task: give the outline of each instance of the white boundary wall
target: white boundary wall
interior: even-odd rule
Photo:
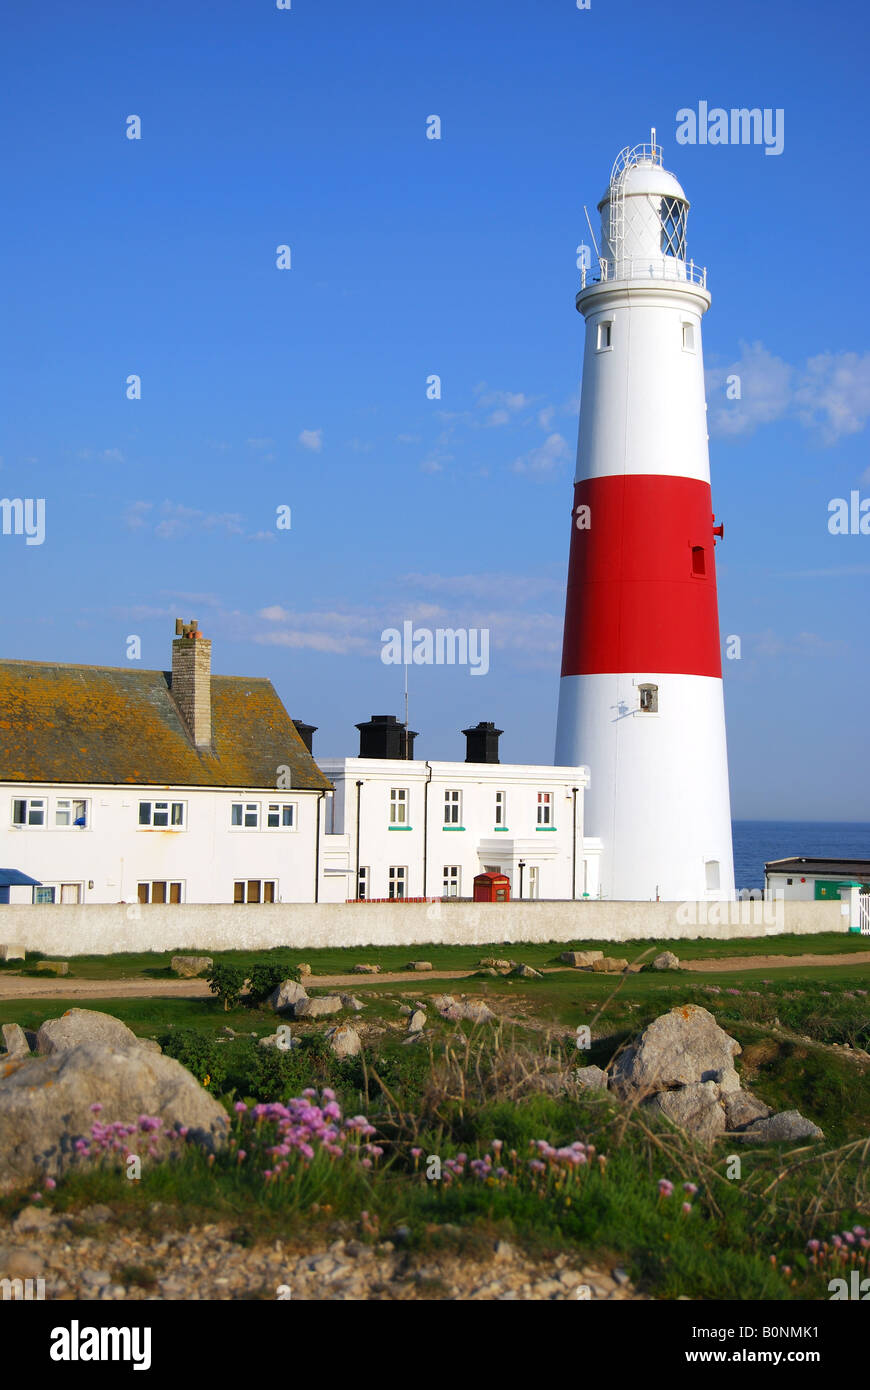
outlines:
[[[179,950],[200,951],[284,947],[301,950],[342,947],[511,944],[592,939],[609,942],[657,939],[725,939],[846,931],[849,925],[837,902],[695,902],[616,902],[408,903],[136,906],[114,905],[0,906],[0,942],[62,958],[85,954]]]

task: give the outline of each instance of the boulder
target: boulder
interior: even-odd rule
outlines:
[[[44,960],[36,963],[34,968],[37,972],[57,976],[65,976],[69,974],[69,963],[65,961],[56,961]]]
[[[409,1005],[405,1004],[400,1004],[398,1010],[399,1014],[405,1017],[410,1017],[413,1011]]]
[[[583,1089],[607,1089],[607,1073],[598,1067],[591,1065],[574,1069],[572,1075],[575,1082]]]
[[[422,961],[414,961],[410,962],[408,968],[413,971],[431,971],[433,968],[432,962],[420,960]]]
[[[627,959],[619,958],[613,958],[604,956],[599,959],[595,959],[590,965],[594,973],[620,973],[628,968],[628,963]]]
[[[6,943],[7,944],[0,944],[0,961],[24,960],[26,954],[23,946]]]
[[[511,971],[512,975],[522,978],[531,979],[540,979],[544,978],[542,973],[523,963],[519,963]]]
[[[380,973],[380,966],[373,964],[356,964],[353,968],[354,973],[369,974]]]
[[[456,1005],[455,997],[448,995],[437,995],[432,997],[432,1004],[438,1012],[443,1014],[448,1010]]]
[[[479,966],[493,968],[497,970],[506,970],[511,968],[512,963],[507,960],[496,958],[484,958],[479,961]]]
[[[723,1096],[727,1128],[730,1132],[742,1130],[757,1120],[766,1118],[772,1114],[771,1108],[750,1092],[741,1090],[735,1090]]]
[[[738,1042],[720,1028],[708,1010],[696,1005],[684,1005],[675,1008],[654,1020],[616,1061],[611,1073],[610,1087],[625,1098],[667,1090],[674,1087],[710,1081],[731,1091],[736,1074],[732,1058],[741,1052]]]
[[[6,1050],[10,1057],[29,1056],[30,1048],[24,1029],[16,1023],[2,1025],[2,1034]]]
[[[361,1040],[355,1029],[348,1024],[343,1024],[327,1031],[326,1036],[330,1043],[331,1049],[334,1055],[339,1058],[350,1057],[358,1055],[361,1049]]]
[[[661,970],[678,969],[680,964],[679,959],[673,952],[665,951],[655,957],[652,963],[652,968],[658,971]]]
[[[140,1115],[161,1116],[165,1126],[187,1126],[190,1138],[212,1150],[225,1141],[229,1123],[226,1112],[186,1068],[172,1058],[131,1047],[118,1047],[90,1041],[46,1055],[8,1063],[0,1077],[0,1190],[6,1190],[40,1176],[59,1176],[79,1160],[74,1148],[77,1138],[89,1139],[96,1118],[91,1105],[100,1102],[99,1123],[135,1122]]]
[[[185,978],[195,978],[206,970],[210,970],[213,966],[214,962],[212,957],[191,955],[176,955],[171,958],[171,968],[176,975]]]
[[[781,1142],[824,1138],[822,1130],[812,1122],[801,1116],[797,1110],[791,1110],[763,1118],[757,1119],[741,1132],[740,1138],[747,1142]]]
[[[354,996],[349,994],[343,993],[339,996],[343,1007],[354,1012],[359,1012],[363,1010],[365,1006],[363,1002]]]
[[[409,1018],[407,1027],[409,1033],[419,1033],[425,1028],[427,1020],[425,1012],[417,1009]]]
[[[563,952],[560,956],[560,961],[577,968],[586,968],[591,967],[594,961],[603,959],[603,952],[599,950],[590,950],[586,951],[569,951]]]
[[[465,1002],[460,1006],[462,1017],[467,1020],[474,1023],[479,1023],[491,1020],[495,1018],[494,1014],[484,1002],[472,1000]]]
[[[268,1002],[275,1012],[294,1011],[298,1003],[308,999],[308,995],[303,985],[293,979],[286,979],[269,995]]]
[[[301,977],[306,978],[312,976],[312,967],[306,963],[299,963],[298,969]]]
[[[84,1043],[100,1043],[111,1047],[142,1050],[143,1042],[120,1020],[106,1013],[94,1010],[73,1008],[58,1018],[46,1020],[37,1031],[37,1052],[43,1056],[71,1050]]]
[[[702,1143],[710,1144],[727,1129],[725,1111],[719,1099],[719,1088],[713,1080],[687,1084],[676,1089],[659,1092],[644,1102],[644,1107],[663,1115],[674,1124],[685,1130]]]
[[[292,1037],[288,1031],[267,1035],[259,1038],[258,1045],[265,1048],[277,1048],[282,1051],[288,1051],[301,1045],[300,1040]]]
[[[298,1001],[294,1007],[294,1016],[298,1018],[305,1017],[313,1018],[329,1016],[341,1011],[342,1005],[340,996],[335,995],[316,998],[305,998]]]

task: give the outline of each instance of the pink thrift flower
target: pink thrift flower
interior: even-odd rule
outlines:
[[[45,1187],[50,1190],[54,1190],[56,1187],[56,1182],[53,1178],[49,1177],[45,1181]]]
[[[659,1195],[665,1197],[669,1197],[673,1194],[674,1186],[670,1180],[662,1179],[658,1183],[658,1187]]]
[[[683,1202],[681,1208],[683,1214],[689,1214],[692,1209],[691,1203],[687,1202]]]

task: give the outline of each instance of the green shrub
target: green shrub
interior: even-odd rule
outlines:
[[[250,1002],[254,1005],[265,1000],[281,984],[288,979],[300,982],[301,974],[298,967],[286,961],[277,960],[259,963],[251,969],[249,981]]]
[[[212,968],[207,977],[209,989],[223,1001],[225,1012],[237,1005],[245,984],[245,972],[239,967],[223,963],[217,963]]]

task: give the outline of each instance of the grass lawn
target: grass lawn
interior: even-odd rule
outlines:
[[[436,970],[473,970],[482,957],[511,958],[537,967],[558,965],[563,951],[599,949],[610,955],[634,961],[650,961],[662,951],[673,951],[682,960],[716,959],[753,955],[848,954],[870,950],[869,938],[846,932],[807,935],[783,935],[729,940],[663,940],[614,943],[591,939],[568,943],[492,944],[473,946],[434,945],[411,947],[363,947],[297,951],[291,944],[271,950],[207,952],[213,959],[248,968],[275,955],[288,955],[310,964],[315,975],[349,973],[357,962],[379,964],[383,972],[403,972],[414,959],[428,959]],[[169,961],[178,951],[70,956],[70,977],[81,979],[174,979]],[[0,972],[21,973],[21,962],[0,963]],[[33,952],[27,960],[34,962],[45,957]],[[207,954],[187,950],[185,954]]]

